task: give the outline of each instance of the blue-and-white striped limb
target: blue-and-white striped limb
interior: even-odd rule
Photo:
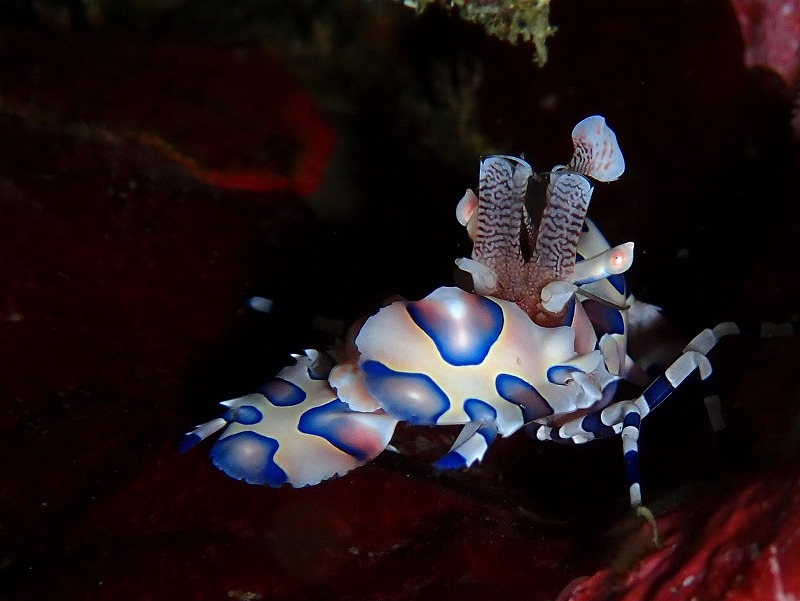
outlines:
[[[638,509],[642,502],[638,463],[638,442],[641,420],[672,394],[693,372],[697,371],[703,382],[708,382],[712,374],[712,368],[707,355],[724,336],[735,335],[768,338],[791,336],[800,334],[800,322],[777,324],[767,323],[748,325],[725,321],[712,329],[706,329],[694,338],[684,349],[681,355],[635,399],[613,403],[603,409],[569,421],[557,428],[539,426],[536,430],[537,439],[568,443],[580,444],[591,440],[621,434],[631,506]],[[721,430],[726,426],[721,413],[719,396],[712,390],[707,390],[704,400],[713,431]]]

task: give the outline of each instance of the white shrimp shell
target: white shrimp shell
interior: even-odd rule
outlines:
[[[553,417],[591,406],[601,396],[601,387],[592,385],[591,378],[573,378],[569,374],[594,372],[602,362],[601,353],[596,350],[583,355],[575,352],[575,331],[567,326],[545,328],[537,325],[513,302],[471,294],[457,288],[442,287],[418,302],[397,302],[383,309],[366,321],[355,341],[366,388],[388,415],[417,424],[464,424],[472,419],[465,409],[468,400],[478,400],[498,411],[495,419],[500,435],[507,436],[527,422],[534,420],[544,423]],[[347,389],[337,388],[339,398],[348,403]]]

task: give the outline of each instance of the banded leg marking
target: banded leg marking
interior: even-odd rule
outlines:
[[[452,469],[467,468],[476,462],[480,462],[491,444],[498,434],[498,428],[494,422],[484,423],[476,420],[465,425],[448,453],[434,463],[434,466],[440,469]]]
[[[616,402],[603,409],[569,421],[557,428],[541,425],[536,428],[537,439],[566,443],[581,444],[595,438],[601,438],[621,433],[631,506],[635,509],[639,508],[642,501],[638,462],[638,442],[641,420],[671,395],[694,371],[698,371],[704,390],[704,401],[712,429],[718,433],[726,427],[721,412],[720,398],[714,387],[712,366],[706,354],[711,351],[722,338],[729,335],[740,335],[764,338],[785,337],[800,334],[800,321],[781,324],[763,323],[752,326],[730,322],[724,322],[697,335],[685,348],[682,354],[634,400]]]
[[[642,416],[641,416],[638,408],[634,403],[630,403],[624,416],[622,431],[623,454],[629,488],[630,503],[632,508],[637,509],[641,504],[642,500],[639,476],[638,453],[638,441]]]

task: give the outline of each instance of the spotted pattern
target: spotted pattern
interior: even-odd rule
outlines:
[[[497,410],[489,404],[484,401],[477,399],[467,399],[464,403],[464,409],[471,421],[493,422],[497,417]]]
[[[215,443],[211,450],[210,454],[213,464],[232,478],[245,481],[251,484],[272,486],[277,487],[285,483],[288,479],[287,475],[274,461],[274,456],[279,446],[278,440],[264,436],[253,431],[247,430],[222,438]]]
[[[406,373],[394,371],[377,361],[366,361],[360,364],[365,376],[366,388],[388,414],[396,419],[407,421],[412,424],[435,424],[450,406],[450,401],[442,390],[428,375],[420,373]]]
[[[335,399],[327,404],[309,409],[301,417],[298,424],[298,430],[304,433],[321,437],[325,439],[338,449],[354,457],[359,461],[364,462],[376,456],[385,446],[375,432],[359,426],[357,418],[360,414],[351,409],[339,399]]]
[[[547,369],[547,379],[552,383],[558,385],[566,385],[571,378],[571,376],[574,372],[578,372],[582,371],[573,366],[556,365]]]
[[[306,397],[306,393],[298,386],[290,382],[280,378],[274,378],[261,387],[257,392],[263,395],[272,404],[279,407],[293,406],[298,405],[304,401]]]
[[[215,465],[232,477],[256,484],[305,486],[346,472],[377,456],[388,444],[398,419],[414,424],[467,424],[463,440],[441,460],[438,467],[463,467],[479,461],[499,431],[505,436],[538,419],[539,439],[576,443],[609,434],[619,423],[604,425],[600,408],[610,402],[617,382],[608,383],[601,396],[596,388],[615,377],[597,366],[601,350],[595,351],[598,333],[626,334],[621,312],[573,297],[565,311],[564,327],[539,327],[510,299],[498,293],[496,299],[443,286],[418,302],[395,302],[363,322],[351,339],[355,350],[334,373],[348,373],[348,378],[330,377],[335,361],[327,352],[307,351],[254,394],[230,401],[225,416],[202,425],[186,436],[191,443],[226,428],[210,452]],[[459,208],[474,242],[472,259],[504,281],[523,272],[524,255],[551,277],[569,279],[576,260],[593,257],[610,248],[601,234],[584,220],[593,187],[585,175],[601,180],[617,178],[625,167],[614,136],[600,116],[584,119],[573,131],[575,154],[566,169],[553,170],[546,193],[547,205],[538,230],[533,228],[524,203],[531,166],[513,157],[490,157],[482,163],[479,195],[470,206]],[[594,401],[591,412],[576,412],[575,386],[565,386],[577,373],[599,372],[579,379],[583,393]],[[645,401],[659,401],[672,390],[668,381],[660,377],[645,393]],[[587,293],[603,298],[611,297],[608,283],[598,281],[582,286]],[[607,277],[611,286],[625,298],[624,276]]]
[[[503,328],[503,314],[501,308],[489,298],[461,293],[446,293],[448,298],[443,298],[444,294],[432,295],[428,298],[407,304],[407,311],[414,322],[434,343],[442,359],[453,366],[478,365],[483,362],[492,347],[498,339]]]
[[[526,421],[531,421],[554,414],[553,409],[544,398],[531,384],[516,376],[509,374],[499,374],[495,381],[495,386],[500,397],[521,407]]]
[[[227,422],[236,422],[245,425],[252,425],[258,423],[263,419],[263,415],[261,411],[252,405],[243,405],[229,409],[223,417]]]

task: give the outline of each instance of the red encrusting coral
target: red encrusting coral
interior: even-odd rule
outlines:
[[[664,536],[661,548],[646,554],[642,559],[600,571],[590,577],[577,579],[562,592],[558,601],[607,601],[614,600],[637,601],[688,601],[692,599],[727,599],[739,601],[758,599],[780,601],[796,598],[800,591],[800,573],[797,569],[797,559],[800,555],[800,478],[793,466],[767,470],[751,484],[724,486],[714,495],[685,504],[659,518],[659,526]],[[649,527],[622,542],[633,554],[646,548]]]
[[[745,48],[744,53],[745,64],[751,67],[760,66],[771,70],[780,76],[790,93],[795,95],[795,106],[792,113],[792,128],[796,138],[800,141],[800,0],[731,0],[738,19]]]
[[[761,66],[771,69],[779,75],[791,90],[796,86],[800,72],[800,3],[796,0],[731,0],[739,22],[745,47],[744,58],[747,66]]]

